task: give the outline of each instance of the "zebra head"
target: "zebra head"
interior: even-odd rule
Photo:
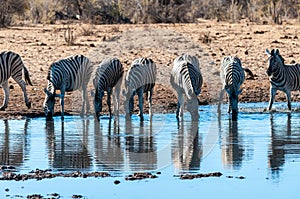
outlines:
[[[96,93],[94,95],[94,103],[95,117],[99,120],[100,113],[102,110],[102,99],[104,95],[104,91],[103,90],[99,91],[97,90],[99,89],[96,89]]]
[[[44,91],[46,95],[45,98],[43,105],[45,115],[47,120],[52,120],[52,118],[54,114],[55,95],[55,93],[51,93],[50,91],[45,88]]]
[[[192,121],[198,121],[200,117],[198,110],[198,99],[196,95],[194,95],[191,99],[187,99],[187,104],[186,102],[187,108],[187,109],[190,113],[192,118]]]
[[[238,95],[241,94],[242,90],[243,89],[234,88],[236,87],[226,85],[225,88],[225,89],[228,94],[229,104],[231,108],[232,114],[232,119],[235,120],[236,120],[238,112]],[[229,111],[230,113],[230,110]]]
[[[134,91],[127,86],[125,84],[125,89],[122,90],[122,94],[124,97],[124,107],[126,118],[128,118],[132,116],[134,105],[133,97],[135,93]]]
[[[266,72],[268,76],[272,76],[273,73],[278,70],[278,68],[284,65],[284,60],[280,54],[279,55],[279,50],[277,49],[272,49],[271,52],[267,49],[266,48],[266,53],[268,56],[268,68]]]

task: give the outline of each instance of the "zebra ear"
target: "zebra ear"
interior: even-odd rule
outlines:
[[[265,52],[268,56],[269,58],[271,55],[271,54],[269,50],[267,49],[266,48]]]
[[[271,52],[271,56],[274,56],[274,49],[272,49]]]

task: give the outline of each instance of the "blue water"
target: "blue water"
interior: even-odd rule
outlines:
[[[59,193],[62,198],[71,198],[73,194],[78,194],[88,198],[99,198],[103,196],[114,198],[164,198],[200,197],[221,198],[225,197],[238,198],[290,198],[300,196],[297,189],[300,176],[300,123],[299,102],[291,105],[296,108],[292,112],[286,111],[286,103],[274,103],[276,110],[271,113],[262,111],[268,103],[241,103],[237,122],[232,122],[226,112],[227,106],[223,105],[221,116],[217,112],[217,106],[199,106],[200,116],[200,122],[192,122],[188,112],[184,116],[184,120],[178,123],[174,114],[155,114],[151,121],[146,114],[144,123],[140,123],[138,116],[133,116],[131,122],[126,121],[121,114],[119,121],[110,120],[105,116],[101,118],[100,123],[95,123],[93,117],[81,118],[77,116],[69,116],[62,122],[60,117],[55,117],[53,122],[46,122],[44,118],[33,118],[25,120],[16,120],[0,121],[0,165],[11,165],[16,167],[16,173],[27,173],[37,168],[42,169],[51,169],[55,172],[90,171],[106,171],[114,177],[102,178],[63,178],[45,179],[40,181],[30,180],[21,182],[9,181],[0,181],[0,198],[12,198],[25,197],[29,194],[41,194],[45,197],[52,193]],[[124,180],[126,176],[136,171],[161,172],[158,178],[131,182]],[[177,174],[188,173],[206,173],[219,171],[224,174],[218,178],[205,178],[190,180],[180,180]],[[122,182],[118,185],[114,184],[115,179]]]

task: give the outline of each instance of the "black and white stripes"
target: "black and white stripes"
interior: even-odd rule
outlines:
[[[239,58],[235,56],[228,56],[224,57],[221,63],[220,74],[221,81],[223,85],[220,95],[220,100],[221,102],[224,92],[225,91],[226,91],[228,95],[228,112],[229,114],[232,110],[232,117],[235,121],[236,120],[238,111],[238,95],[243,91],[239,88],[243,83],[245,79],[244,68],[243,70],[242,64]]]
[[[28,98],[26,91],[26,84],[32,85],[27,68],[25,66],[20,56],[16,53],[10,51],[7,51],[0,53],[0,85],[2,86],[4,93],[4,98],[2,106],[1,105],[0,110],[4,110],[6,109],[8,104],[9,94],[8,79],[11,77],[16,81],[21,88],[22,90],[24,99],[27,107],[29,108],[31,107],[31,103]],[[24,70],[24,73],[26,83],[22,79],[22,74]]]
[[[44,90],[46,94],[45,100],[43,105],[45,114],[48,119],[51,119],[54,113],[55,97],[60,97],[61,105],[61,110],[62,118],[64,115],[64,98],[65,92],[70,92],[75,90],[82,89],[82,96],[83,104],[82,102],[81,116],[84,112],[84,108],[86,103],[86,112],[88,112],[90,107],[89,102],[87,95],[87,86],[91,75],[93,70],[92,64],[88,58],[82,55],[75,55],[70,57],[65,58],[53,63],[50,67],[47,75],[48,85]],[[56,90],[60,90],[60,95],[56,94]]]
[[[149,58],[140,58],[133,61],[130,68],[127,73],[125,79],[125,88],[123,91],[123,95],[125,96],[125,100],[124,104],[126,116],[127,118],[131,116],[133,112],[134,102],[134,95],[137,94],[139,102],[139,115],[141,120],[143,120],[143,93],[147,93],[149,104],[149,112],[150,118],[152,115],[152,99],[153,89],[155,85],[156,79],[156,66],[154,62]]]
[[[300,64],[289,65],[285,65],[284,60],[280,54],[278,49],[274,50],[273,48],[270,53],[268,49],[267,48],[266,52],[268,56],[268,68],[266,72],[269,77],[270,82],[271,86],[270,87],[270,97],[268,109],[269,111],[272,109],[272,105],[276,94],[276,91],[279,90],[285,92],[286,94],[288,109],[291,110],[291,91],[295,91],[300,90]]]
[[[113,98],[113,102],[115,115],[118,115],[119,107],[119,97],[120,89],[122,78],[124,71],[124,69],[120,61],[116,58],[109,58],[111,59],[106,59],[102,61],[100,65],[97,67],[94,79],[93,78],[93,83],[95,90],[94,99],[94,103],[95,115],[98,120],[99,118],[100,113],[102,110],[102,100],[105,90],[107,93],[107,103],[109,111],[111,118],[111,94],[114,87]]]
[[[178,104],[176,114],[177,119],[179,118],[179,114],[182,118],[183,114],[184,98],[183,93],[187,98],[187,109],[191,114],[193,120],[199,120],[198,105],[198,101],[197,96],[200,94],[203,81],[202,75],[199,67],[199,63],[198,59],[194,56],[185,54],[178,57],[174,60],[174,64],[173,68],[171,72],[171,76],[170,80],[172,87],[176,90],[178,99]]]

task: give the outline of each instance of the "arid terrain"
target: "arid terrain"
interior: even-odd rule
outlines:
[[[0,43],[1,51],[9,50],[20,54],[29,72],[33,86],[27,86],[27,92],[32,103],[31,109],[26,108],[20,88],[13,79],[9,79],[10,91],[10,96],[8,108],[0,114],[0,118],[17,118],[27,116],[43,116],[42,106],[44,99],[43,89],[47,86],[46,76],[50,64],[55,61],[74,54],[82,54],[90,58],[96,68],[103,58],[112,57],[118,57],[127,70],[134,58],[143,57],[153,58],[157,65],[157,82],[153,98],[153,104],[154,112],[171,112],[175,110],[177,101],[176,96],[169,83],[170,72],[173,65],[174,58],[183,53],[189,53],[197,56],[201,63],[201,69],[204,80],[203,88],[199,99],[202,104],[213,104],[217,102],[221,86],[219,75],[220,62],[225,55],[237,55],[245,66],[251,69],[255,76],[255,80],[246,80],[243,86],[243,91],[240,97],[240,102],[251,102],[268,101],[269,95],[269,82],[266,74],[267,64],[267,57],[264,49],[278,48],[287,64],[300,62],[300,53],[298,33],[300,28],[297,22],[280,25],[269,24],[265,25],[259,25],[246,21],[235,24],[222,22],[199,20],[198,23],[188,24],[120,25],[94,25],[75,23],[71,24],[39,25],[14,26],[9,28],[0,29]],[[80,91],[66,94],[65,105],[65,113],[78,113],[81,107]],[[67,44],[64,34],[69,26],[75,37],[73,44]],[[278,92],[275,101],[285,101],[285,96],[282,92]],[[292,101],[299,101],[299,92],[292,92]],[[55,112],[59,115],[60,109],[59,102],[57,99]],[[91,111],[93,111],[92,98],[90,95]],[[1,104],[4,96],[1,91],[0,98]],[[93,90],[91,82],[88,90]],[[108,109],[104,105],[104,112]],[[121,93],[121,101],[124,98]]]

